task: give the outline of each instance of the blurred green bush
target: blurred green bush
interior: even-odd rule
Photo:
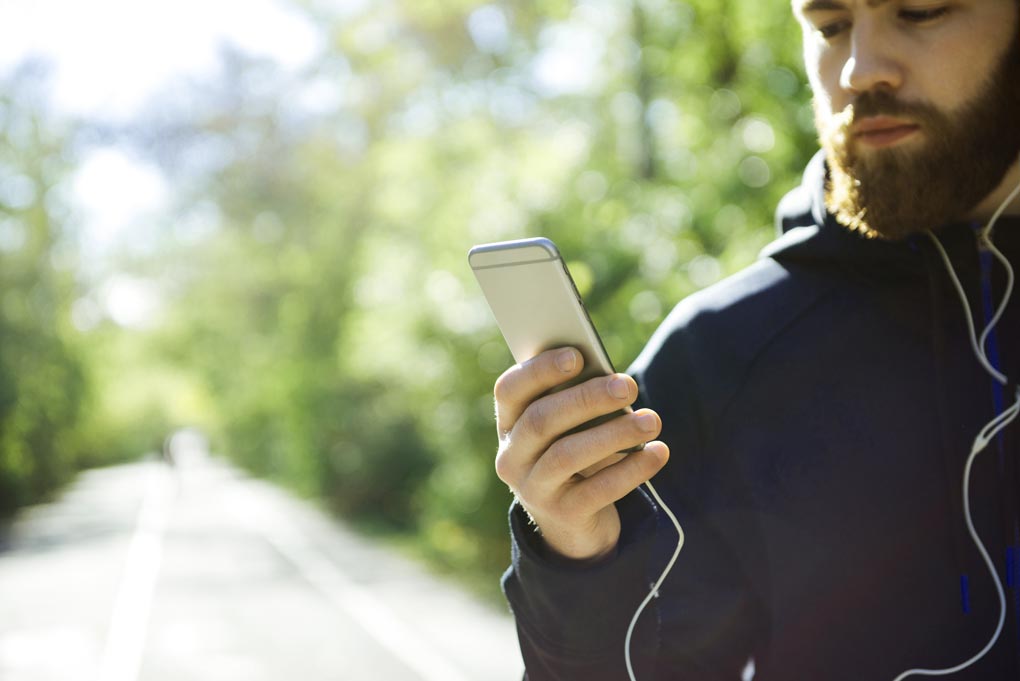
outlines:
[[[465,263],[473,243],[538,235],[554,238],[569,261],[617,366],[625,367],[677,300],[750,262],[773,234],[772,212],[815,148],[798,31],[786,0],[458,1],[380,0],[343,9],[310,0],[297,6],[321,27],[327,45],[314,65],[297,74],[240,54],[229,55],[218,79],[199,85],[193,98],[169,98],[123,136],[175,179],[180,196],[155,253],[132,264],[161,285],[165,315],[160,326],[141,334],[109,327],[78,333],[66,324],[70,295],[62,293],[41,322],[18,328],[5,301],[0,334],[33,333],[31,361],[5,340],[0,351],[0,485],[30,488],[54,470],[100,461],[98,441],[109,442],[112,458],[153,446],[169,429],[195,418],[211,433],[215,447],[254,472],[284,482],[375,531],[398,537],[437,565],[482,582],[495,594],[496,577],[508,560],[505,515],[510,496],[493,472],[492,382],[512,362]],[[9,259],[38,264],[39,255],[0,253],[5,278]],[[120,400],[137,389],[149,399]],[[166,379],[154,392],[152,372]]]

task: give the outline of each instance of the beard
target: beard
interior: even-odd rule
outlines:
[[[950,115],[927,103],[904,103],[885,90],[866,91],[843,111],[826,119],[814,101],[816,125],[829,167],[829,178],[826,188],[826,206],[839,223],[870,238],[898,240],[963,218],[998,185],[1020,151],[1020,36],[1014,36],[1011,45],[977,96]],[[900,117],[918,125],[924,136],[920,144],[880,149],[860,154],[850,129],[856,120],[877,115]]]

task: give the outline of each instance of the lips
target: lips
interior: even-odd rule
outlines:
[[[919,130],[920,126],[907,120],[886,116],[875,116],[862,119],[854,124],[851,129],[851,133],[855,140],[868,146],[879,147],[891,146],[912,135]]]

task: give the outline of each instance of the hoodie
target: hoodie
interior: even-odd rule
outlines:
[[[962,483],[965,463],[978,430],[1012,403],[1020,368],[1020,302],[1014,299],[987,343],[990,357],[1011,380],[1005,387],[993,380],[974,356],[962,304],[934,244],[924,235],[897,242],[866,239],[839,226],[824,208],[825,162],[820,153],[807,166],[802,185],[783,198],[776,215],[781,234],[750,267],[678,303],[629,370],[640,386],[639,405],[658,411],[672,458],[652,481],[685,530],[685,542],[679,560],[636,624],[631,649],[637,680],[890,680],[911,668],[946,669],[967,661],[986,646],[999,620],[1000,604],[993,580],[965,526]],[[515,617],[528,680],[626,680],[624,641],[630,620],[676,547],[676,529],[641,487],[617,503],[623,531],[613,556],[594,563],[566,562],[548,554],[519,506],[511,506],[512,562],[502,586]],[[1020,536],[1017,428],[1015,423],[1005,428],[975,459],[969,490],[974,524],[1004,584],[1007,607],[1004,629],[987,655],[948,679],[1020,679],[1017,579]],[[978,245],[976,225],[950,224],[936,230],[969,299],[979,334],[1003,294],[1006,274]],[[1020,220],[1002,218],[993,240],[1011,262],[1020,264]]]

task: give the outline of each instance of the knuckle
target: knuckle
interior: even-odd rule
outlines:
[[[648,479],[657,471],[659,467],[655,460],[648,456],[643,456],[639,452],[627,457],[624,462],[626,466],[624,470],[627,476],[629,486],[636,487]]]
[[[618,476],[613,474],[616,472],[611,470],[605,475],[595,476],[592,480],[594,484],[593,487],[593,493],[596,497],[600,505],[606,505],[613,502],[614,489],[618,487],[619,481]]]
[[[509,453],[505,447],[500,447],[495,458],[495,470],[498,478],[508,485],[512,484],[512,479],[514,474],[514,470]]]
[[[496,380],[493,387],[493,393],[497,402],[505,400],[512,390],[513,379],[518,368],[516,365],[500,375]]]
[[[528,433],[540,439],[544,439],[546,432],[549,427],[553,412],[548,400],[541,400],[533,403],[526,409],[522,420],[522,425]]]
[[[584,421],[589,420],[601,412],[599,381],[595,380],[574,387],[562,393],[563,397],[564,408],[568,409],[572,414],[577,413],[573,420]]]
[[[521,481],[519,486],[513,490],[519,501],[528,508],[530,512],[538,511],[539,512],[546,511],[548,507],[548,502],[540,497],[537,492],[536,487],[529,477]]]
[[[600,450],[607,457],[626,445],[622,444],[632,438],[626,426],[621,424],[619,418],[612,418],[585,429],[576,435],[586,437],[588,443],[587,448]]]
[[[576,473],[576,455],[566,440],[556,440],[549,448],[540,460],[542,470],[541,474],[557,480],[563,480],[568,479]]]
[[[594,513],[613,501],[610,494],[611,488],[610,475],[599,475],[586,479],[578,488],[575,503],[578,513]]]

